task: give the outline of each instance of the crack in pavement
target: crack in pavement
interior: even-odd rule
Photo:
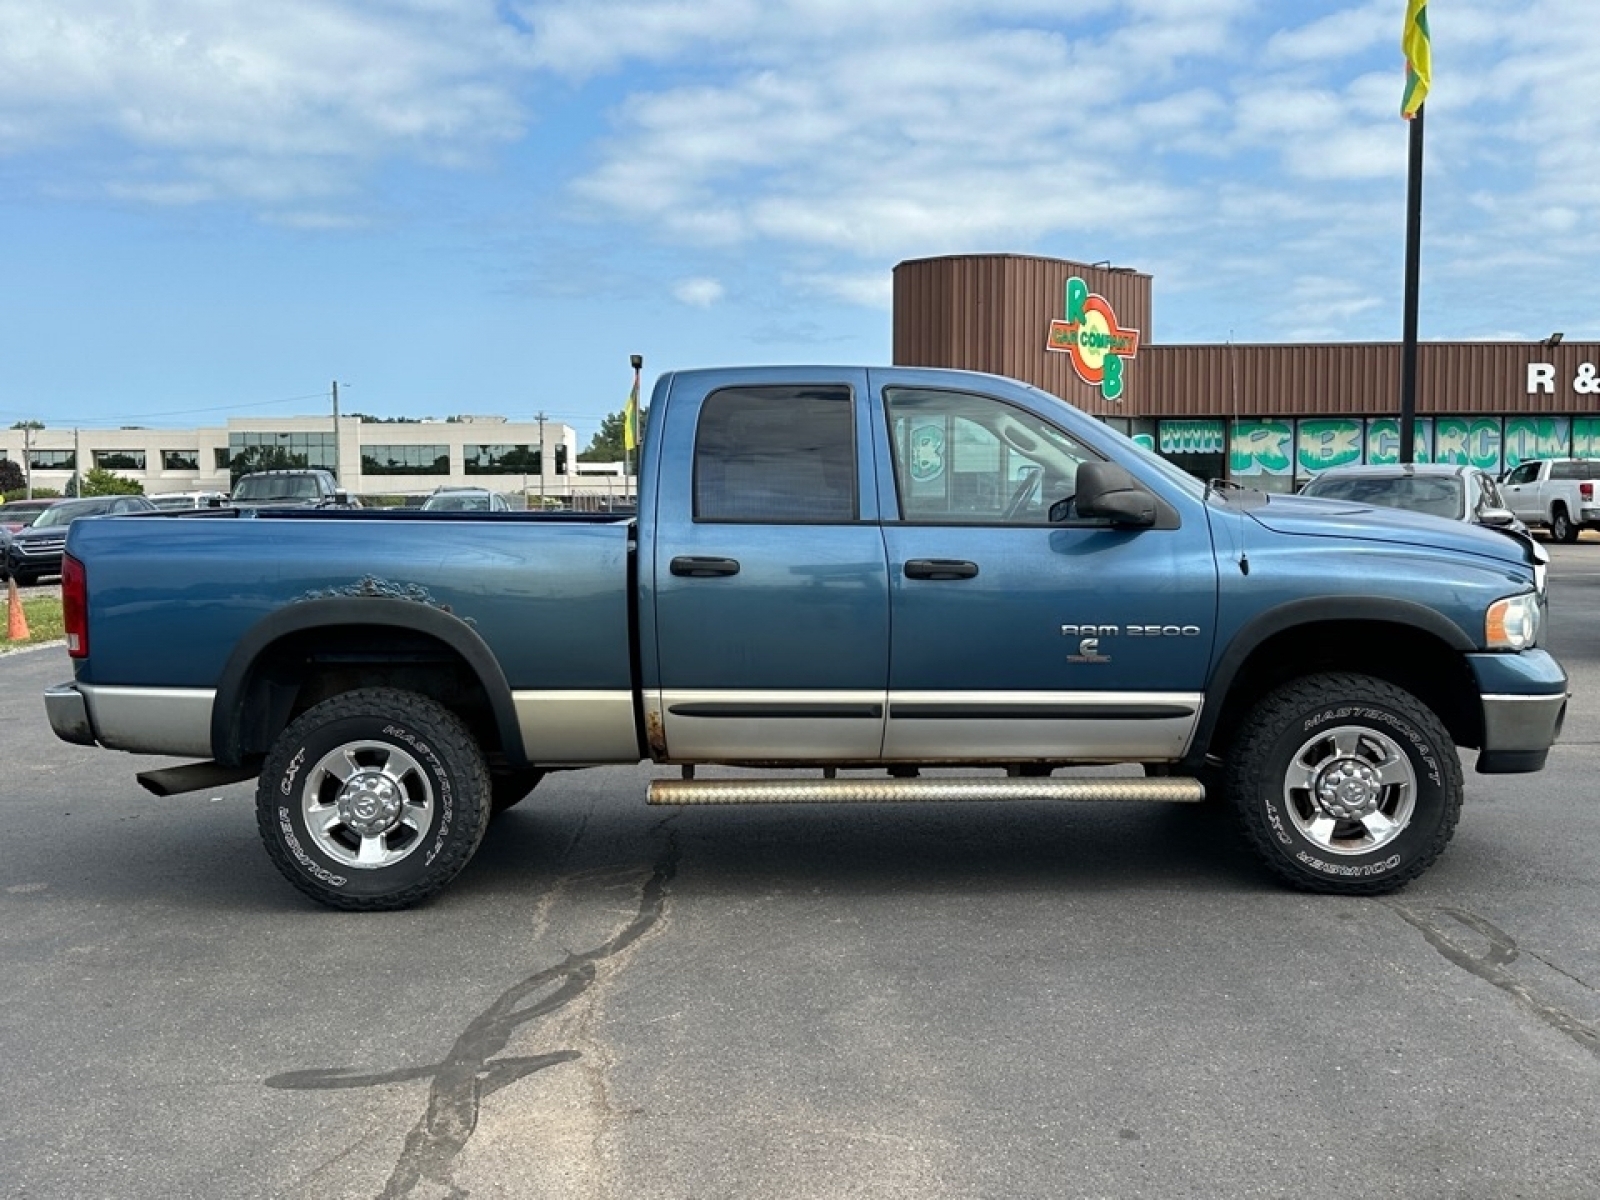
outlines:
[[[347,1067],[300,1070],[275,1075],[263,1081],[271,1089],[318,1090],[363,1088],[433,1078],[426,1110],[407,1136],[398,1161],[377,1200],[402,1200],[424,1181],[441,1186],[449,1198],[462,1198],[468,1194],[453,1182],[454,1163],[475,1131],[482,1101],[505,1086],[550,1067],[582,1058],[580,1050],[566,1050],[535,1056],[497,1057],[520,1026],[559,1010],[586,992],[597,980],[597,965],[629,948],[654,927],[663,916],[667,885],[675,873],[678,855],[675,839],[670,839],[666,851],[643,886],[636,914],[618,933],[595,948],[569,955],[561,962],[537,972],[508,988],[465,1028],[441,1062],[358,1075]]]
[[[1451,918],[1448,924],[1391,899],[1380,901],[1415,928],[1447,960],[1513,997],[1522,1008],[1544,1024],[1568,1037],[1590,1053],[1600,1057],[1600,1030],[1542,997],[1507,968],[1521,955],[1519,949],[1510,935],[1479,916],[1459,908],[1442,906],[1432,911]],[[1454,939],[1463,928],[1483,936],[1489,945],[1478,955]],[[1536,955],[1531,955],[1539,961],[1547,961]],[[1568,978],[1577,978],[1563,971]]]

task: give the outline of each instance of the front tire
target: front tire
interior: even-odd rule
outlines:
[[[1291,682],[1266,696],[1246,718],[1227,763],[1226,790],[1248,843],[1271,872],[1299,890],[1348,895],[1374,895],[1396,891],[1422,874],[1444,851],[1459,819],[1464,790],[1461,766],[1452,740],[1435,714],[1410,693],[1381,680],[1356,674],[1322,674]]]
[[[276,740],[263,765],[257,792],[258,827],[270,859],[293,886],[324,905],[346,910],[393,910],[413,906],[439,891],[463,869],[480,844],[488,822],[490,786],[483,755],[462,721],[432,698],[384,687],[347,692],[314,706],[290,724]]]

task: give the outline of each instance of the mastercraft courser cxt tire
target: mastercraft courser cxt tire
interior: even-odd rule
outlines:
[[[464,868],[482,840],[489,818],[490,783],[483,755],[462,721],[432,698],[388,687],[348,691],[310,708],[286,728],[267,755],[257,788],[257,823],[270,859],[295,887],[324,905],[347,910],[392,910],[413,906],[438,892]]]
[[[1413,695],[1387,682],[1359,674],[1331,673],[1308,676],[1277,688],[1258,703],[1243,722],[1228,757],[1224,786],[1247,841],[1271,872],[1300,890],[1349,895],[1377,895],[1397,890],[1422,874],[1445,849],[1458,822],[1465,788],[1455,744],[1434,713]]]

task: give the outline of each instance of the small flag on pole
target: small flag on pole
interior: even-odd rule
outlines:
[[[637,373],[624,410],[624,426],[623,431],[625,451],[630,453],[638,446],[638,421],[639,379]]]
[[[1423,105],[1431,84],[1431,42],[1428,23],[1426,0],[1407,0],[1407,8],[1401,43],[1406,62],[1405,87],[1402,104],[1402,115],[1408,119],[1413,118]]]

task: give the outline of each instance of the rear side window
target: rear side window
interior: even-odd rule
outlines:
[[[1600,478],[1600,460],[1575,460],[1571,461],[1552,463],[1550,478],[1554,480],[1589,480]]]
[[[707,397],[702,406],[696,433],[694,472],[695,520],[709,522],[780,523],[839,523],[857,520],[858,507],[853,400],[848,386],[776,386],[720,389]]]

